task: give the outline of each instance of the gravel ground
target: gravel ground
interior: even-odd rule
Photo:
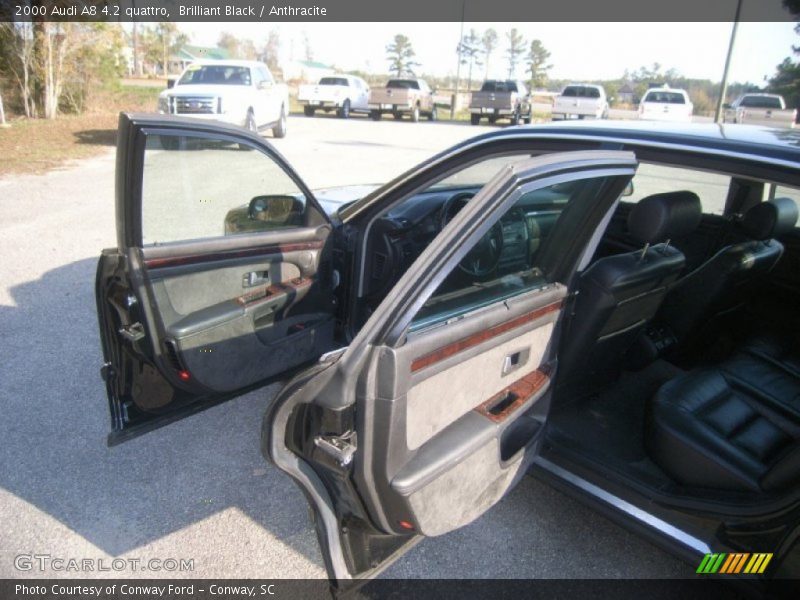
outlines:
[[[81,574],[16,570],[14,556],[31,553],[80,558],[194,558],[194,571],[168,575],[210,577],[321,577],[325,574],[303,497],[290,480],[265,463],[258,451],[260,419],[277,388],[271,388],[247,395],[109,450],[103,441],[109,427],[105,395],[98,372],[101,362],[94,301],[94,269],[100,249],[114,244],[113,151],[44,175],[0,178],[0,403],[4,410],[0,436],[0,577],[75,575]],[[420,544],[388,571],[385,577],[481,577],[504,578],[547,577],[686,577],[690,568],[549,487],[528,478],[482,519],[461,530]],[[292,118],[288,137],[275,142],[311,187],[383,181],[453,143],[490,128],[448,124],[373,122],[366,119]],[[120,576],[159,576],[165,573],[125,569]]]

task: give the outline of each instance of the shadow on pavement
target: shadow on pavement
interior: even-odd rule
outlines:
[[[116,147],[117,143],[117,129],[93,129],[74,132],[77,143],[92,145],[103,145]]]
[[[0,305],[0,336],[4,357],[0,362],[0,392],[5,416],[0,423],[0,464],[0,486],[46,513],[114,557],[231,508],[237,508],[284,543],[319,564],[319,553],[307,516],[306,501],[288,478],[266,463],[259,452],[260,420],[276,388],[254,392],[111,449],[104,444],[110,427],[105,389],[98,374],[102,359],[98,336],[93,286],[96,260],[87,258],[49,271],[41,278],[11,288],[14,306]]]

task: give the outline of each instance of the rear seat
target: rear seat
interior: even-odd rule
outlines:
[[[748,343],[736,354],[717,368],[691,371],[664,384],[652,399],[649,407],[646,438],[651,458],[679,483],[690,486],[730,490],[761,492],[779,491],[800,483],[800,354],[794,341],[775,337],[764,337]]]
[[[800,419],[800,354],[793,339],[776,336],[765,336],[754,340],[744,345],[742,349],[720,366],[724,371],[742,385],[756,391],[772,409],[791,419]]]

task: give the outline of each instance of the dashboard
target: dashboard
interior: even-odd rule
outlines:
[[[368,234],[364,292],[368,305],[374,308],[408,268],[440,232],[444,226],[481,188],[476,186],[424,191],[409,198],[373,222]],[[570,196],[568,189],[562,192],[549,188],[526,193],[500,220],[487,234],[493,253],[490,260],[484,260],[483,268],[470,269],[470,264],[464,266],[469,256],[460,264],[462,280],[466,277],[472,280],[490,279],[534,267],[536,254],[546,240]]]

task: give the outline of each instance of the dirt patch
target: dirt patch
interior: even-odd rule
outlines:
[[[93,101],[95,108],[81,115],[63,115],[54,120],[17,118],[10,120],[10,127],[0,129],[0,176],[23,173],[42,173],[72,160],[90,157],[116,145],[117,120],[120,111],[154,111],[159,89],[124,86],[120,90],[105,92]]]

